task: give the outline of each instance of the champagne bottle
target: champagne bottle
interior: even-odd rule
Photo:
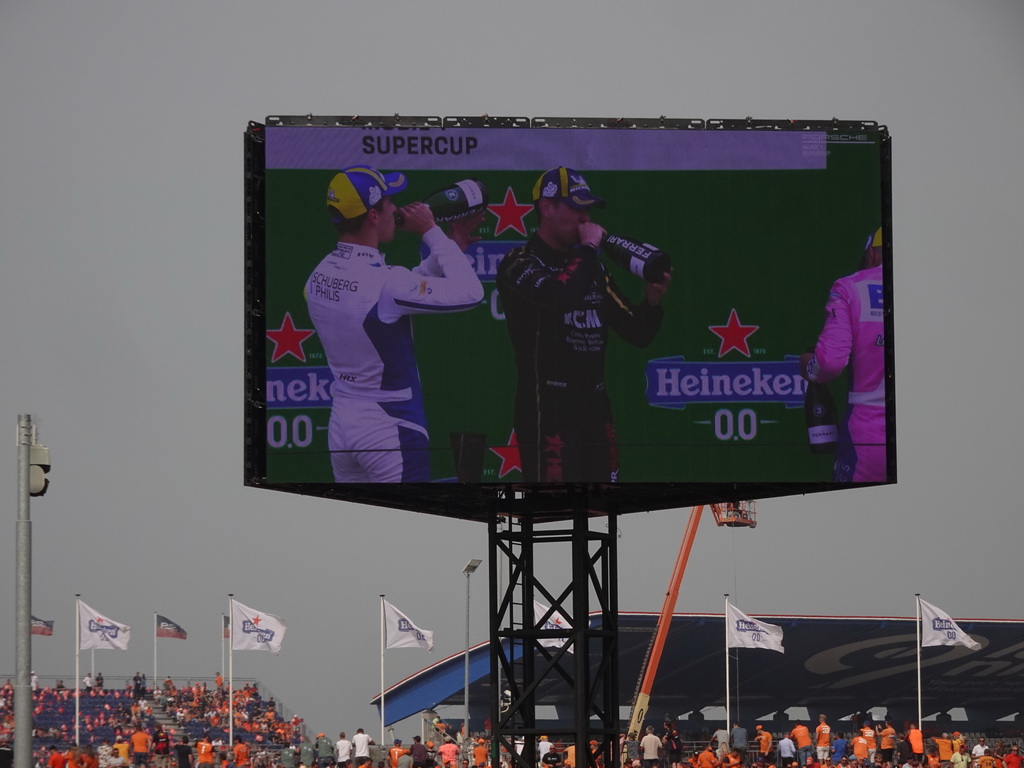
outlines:
[[[422,201],[430,207],[435,219],[439,223],[447,223],[473,215],[486,208],[488,204],[488,195],[486,187],[483,182],[475,179],[464,179],[453,184],[436,190],[425,197]]]
[[[808,382],[805,394],[804,408],[810,449],[812,453],[819,454],[831,453],[835,451],[838,437],[836,407],[830,392],[825,384],[812,382]]]
[[[651,283],[661,282],[663,274],[671,270],[671,257],[655,246],[630,238],[618,235],[606,234],[601,243],[601,249],[615,262],[635,275]]]

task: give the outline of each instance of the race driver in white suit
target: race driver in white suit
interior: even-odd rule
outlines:
[[[441,231],[427,205],[418,202],[397,209],[391,197],[407,188],[404,173],[382,173],[368,166],[353,166],[336,173],[327,190],[327,209],[338,233],[338,245],[316,267],[304,286],[309,312],[324,349],[332,375],[332,405],[328,441],[335,480],[340,483],[430,482],[427,426],[411,328],[411,315],[456,312],[471,309],[483,300],[482,284],[459,244]],[[397,227],[396,212],[401,216],[401,228],[421,236],[428,254],[415,269],[388,265],[378,246],[392,241]],[[453,236],[467,246],[470,232],[483,214],[453,223]]]

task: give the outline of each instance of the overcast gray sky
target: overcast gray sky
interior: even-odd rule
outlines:
[[[0,529],[0,677],[14,676],[16,467],[15,428],[18,413],[34,413],[53,456],[51,491],[33,502],[36,616],[57,621],[55,636],[33,640],[34,669],[70,680],[74,669],[74,594],[135,630],[130,650],[97,652],[97,668],[108,675],[152,672],[152,615],[155,610],[185,626],[190,639],[160,641],[160,676],[214,675],[220,665],[218,622],[230,591],[251,607],[281,615],[289,627],[282,654],[236,653],[235,676],[258,677],[317,730],[377,730],[369,700],[379,689],[379,593],[435,634],[436,651],[390,650],[387,684],[464,647],[464,562],[487,555],[485,528],[416,514],[248,489],[242,486],[243,344],[242,134],[248,122],[273,114],[347,114],[819,118],[868,119],[888,125],[893,137],[898,486],[762,501],[756,530],[732,531],[704,523],[682,587],[678,611],[721,611],[724,591],[746,612],[913,616],[915,591],[958,618],[1024,618],[1020,492],[1024,207],[1024,88],[1024,5],[1019,0],[806,2],[409,2],[84,2],[37,0],[0,6],[0,418],[9,428],[0,488],[8,513]],[[686,509],[621,517],[620,603],[623,610],[659,610],[686,519]],[[473,581],[472,643],[486,640],[486,578]]]

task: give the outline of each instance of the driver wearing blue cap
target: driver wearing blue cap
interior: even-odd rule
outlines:
[[[351,166],[338,172],[327,187],[326,208],[338,234],[337,245],[312,272],[304,286],[308,309],[332,371],[332,410],[327,433],[335,482],[428,482],[430,478],[427,423],[413,345],[411,315],[469,310],[484,298],[481,282],[459,245],[439,228],[428,205],[416,202],[398,209],[391,198],[405,189],[408,181],[403,173],[383,173],[369,166]],[[402,229],[420,236],[429,254],[413,269],[388,264],[378,247],[393,240],[397,228],[396,213],[400,214]],[[465,244],[478,218],[453,223],[453,237]]]

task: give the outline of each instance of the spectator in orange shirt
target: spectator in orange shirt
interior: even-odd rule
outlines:
[[[389,751],[389,760],[391,768],[398,768],[398,762],[402,755],[406,754],[410,754],[410,750],[402,746],[402,739],[395,739],[392,747]]]
[[[50,752],[48,760],[48,764],[49,768],[65,768],[66,762],[64,755],[60,753],[56,745],[51,745],[49,749]]]
[[[897,734],[893,726],[891,719],[886,719],[883,729],[879,733],[880,738],[879,749],[881,753],[883,762],[887,762],[892,763],[895,751]],[[950,757],[953,751],[950,748]],[[940,760],[941,758],[941,747],[940,749]]]
[[[202,735],[196,744],[197,760],[198,765],[212,766],[214,761],[214,751],[212,743],[206,735]]]
[[[709,744],[704,751],[700,753],[697,760],[698,768],[719,768],[720,764],[715,754],[713,747]]]
[[[475,768],[486,768],[489,762],[489,750],[485,739],[479,738],[473,748],[473,759]]]
[[[808,757],[812,756],[813,752],[812,744],[809,729],[798,720],[795,725],[790,734],[797,748],[797,761],[800,765],[804,765]]]
[[[868,760],[869,749],[868,744],[868,740],[861,734],[859,733],[850,739],[849,744],[850,748],[855,759],[859,761],[864,761]]]
[[[907,731],[906,737],[910,745],[913,757],[919,762],[923,761],[924,755],[924,751],[923,734],[916,723],[911,723]]]
[[[149,759],[149,753],[152,741],[150,735],[143,730],[141,725],[138,725],[131,736],[132,762],[133,766],[147,766]]]
[[[874,763],[875,755],[877,748],[877,743],[876,732],[871,721],[865,721],[860,730],[861,735],[868,741],[868,759],[870,763]]]
[[[818,763],[823,762],[830,757],[831,751],[831,728],[827,723],[825,714],[819,714],[819,723],[815,731],[815,744]]]
[[[760,724],[755,726],[755,734],[754,739],[758,746],[759,757],[768,762],[773,740],[772,734]]]
[[[948,733],[943,732],[940,737],[933,737],[929,739],[936,748],[941,768],[948,768],[950,762],[953,754],[953,743]],[[884,731],[883,733],[883,752],[884,750]]]
[[[233,748],[234,761],[237,768],[247,768],[249,761],[249,749],[246,743],[236,736]]]

